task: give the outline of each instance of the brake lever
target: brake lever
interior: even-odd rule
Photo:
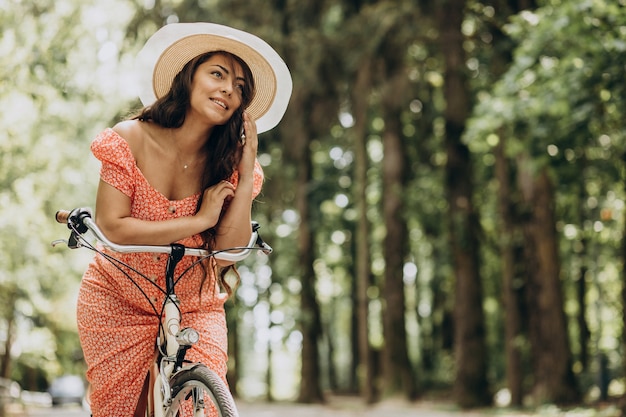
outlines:
[[[268,255],[272,253],[273,249],[271,246],[264,242],[262,238],[258,234],[256,244],[261,248],[262,252]]]
[[[67,246],[71,249],[76,249],[80,247],[81,247],[78,237],[77,233],[74,231],[72,231],[69,238],[67,242]]]
[[[265,243],[260,234],[258,234],[258,231],[261,227],[259,223],[255,221],[252,221],[252,228],[253,232],[257,232],[257,234],[256,245],[261,248],[262,252],[263,252],[267,255],[271,254],[273,250],[273,249],[269,244]]]
[[[68,240],[63,239],[59,239],[55,240],[51,243],[52,247],[55,247],[61,244],[65,244],[68,248],[72,249],[76,249],[82,247],[82,246],[78,238],[78,234],[76,232],[72,231]]]

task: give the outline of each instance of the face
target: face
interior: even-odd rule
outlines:
[[[199,65],[192,80],[190,99],[190,112],[206,119],[208,123],[215,125],[225,124],[242,103],[242,96],[245,83],[243,71],[240,65],[229,57],[217,53],[203,63]]]

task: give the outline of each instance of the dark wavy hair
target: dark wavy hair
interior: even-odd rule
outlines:
[[[199,66],[215,55],[222,55],[230,59],[232,64],[237,64],[242,68],[244,81],[241,104],[226,124],[214,127],[202,151],[205,157],[205,163],[201,182],[203,191],[221,181],[230,179],[233,175],[241,157],[241,149],[239,145],[241,124],[243,120],[243,113],[253,99],[255,92],[255,86],[252,73],[248,65],[240,57],[225,51],[213,51],[198,56],[189,61],[175,77],[169,92],[141,111],[133,118],[142,121],[150,121],[166,128],[179,128],[183,123],[190,105],[190,98],[193,78]],[[211,251],[215,247],[216,231],[215,227],[201,233],[204,248]],[[231,296],[232,288],[226,281],[226,276],[229,270],[237,271],[232,266],[220,270],[218,275],[220,284]],[[201,193],[196,210],[202,205],[203,193]]]

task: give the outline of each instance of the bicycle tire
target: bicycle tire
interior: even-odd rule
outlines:
[[[208,410],[212,405],[206,401],[207,395],[217,410],[219,417],[238,417],[238,412],[234,401],[229,389],[222,379],[215,373],[202,364],[197,364],[192,367],[181,370],[172,376],[170,383],[172,398],[172,402],[165,412],[166,417],[183,417],[194,416],[195,409],[207,407],[202,415],[207,415]],[[204,400],[204,404],[198,404],[194,395],[194,390],[201,390]]]

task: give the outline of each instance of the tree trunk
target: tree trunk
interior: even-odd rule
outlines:
[[[526,225],[526,234],[527,264],[530,268],[528,293],[529,317],[529,331],[535,380],[534,385],[534,396],[537,403],[552,402],[560,404],[567,404],[580,399],[572,369],[572,357],[569,343],[560,278],[560,267],[554,210],[554,192],[545,166],[535,175],[529,162],[520,156],[518,178],[525,206],[528,210],[529,218]]]
[[[385,263],[383,297],[384,301],[383,318],[384,349],[383,354],[383,392],[385,397],[403,394],[409,399],[414,399],[416,394],[412,368],[407,349],[407,342],[404,282],[403,275],[405,256],[408,251],[408,229],[404,208],[404,194],[408,177],[407,172],[406,152],[402,138],[402,123],[400,118],[404,102],[402,93],[408,90],[407,79],[401,66],[391,63],[392,68],[388,70],[385,79],[390,81],[384,86],[382,104],[385,126],[383,134],[383,216],[386,229],[383,245]],[[391,50],[392,60],[399,55],[394,55],[395,48],[386,48],[388,54]]]
[[[465,0],[449,0],[438,3],[438,17],[440,32],[441,48],[445,62],[444,76],[445,118],[445,142],[447,158],[446,173],[446,188],[449,207],[450,241],[456,280],[456,298],[454,316],[454,332],[456,375],[454,387],[455,399],[460,406],[466,408],[487,405],[491,400],[486,375],[486,356],[482,285],[479,274],[478,239],[479,228],[478,217],[474,210],[472,198],[473,190],[471,162],[468,148],[461,140],[470,108],[469,91],[464,70],[466,61],[463,46],[464,39],[461,29],[465,8]]]
[[[357,371],[359,382],[360,392],[366,403],[372,403],[376,400],[374,359],[373,354],[369,341],[369,301],[368,290],[371,284],[371,258],[369,244],[369,235],[370,225],[366,215],[368,206],[366,197],[368,161],[367,150],[367,142],[368,100],[371,87],[371,75],[369,66],[367,62],[360,66],[356,79],[352,100],[353,105],[355,148],[355,204],[358,214],[356,233],[356,312],[358,351],[358,362]]]
[[[594,258],[589,252],[588,248],[589,244],[587,236],[583,234],[579,242],[580,248],[576,252],[581,261],[578,275],[575,280],[576,286],[576,296],[578,307],[577,320],[579,331],[578,343],[580,351],[578,359],[582,366],[582,371],[588,371],[590,363],[589,342],[590,344],[591,332],[586,318],[587,308],[587,287],[586,276],[589,269],[588,262]],[[578,191],[579,191],[578,198],[579,203],[576,210],[577,222],[582,231],[584,229],[584,222],[590,218],[591,214],[584,203],[589,196],[587,191],[585,182],[581,182]],[[588,165],[587,154],[583,152],[582,157],[578,159],[579,168],[581,173],[586,172]]]
[[[351,288],[350,297],[352,312],[350,322],[350,338],[351,342],[350,347],[350,364],[349,373],[348,392],[354,394],[358,394],[360,391],[358,371],[359,373],[359,348],[360,350],[359,341],[359,303],[357,295],[358,287],[356,267],[354,260],[351,269]],[[351,244],[351,248],[352,260],[356,259],[356,244],[355,239],[352,239]],[[356,226],[353,233],[356,238]]]
[[[500,140],[494,152],[496,163],[495,170],[498,183],[498,201],[501,223],[500,247],[502,256],[503,290],[502,296],[505,313],[504,328],[505,336],[506,378],[511,397],[511,406],[521,406],[523,398],[523,381],[526,375],[524,364],[525,356],[522,350],[523,338],[527,336],[523,324],[526,282],[526,273],[523,261],[523,242],[519,236],[522,232],[522,227],[516,207],[516,190],[514,186],[514,177],[511,173],[511,162],[506,155],[506,144],[507,138],[500,134]],[[490,71],[493,75],[493,81],[499,80],[509,67],[512,60],[513,45],[511,39],[502,29],[502,25],[522,10],[537,7],[534,0],[495,0],[491,2],[496,12],[494,20],[495,24],[489,26],[493,40],[489,48],[493,54],[490,65]]]
[[[338,332],[334,325],[335,317],[338,317],[338,310],[337,306],[339,303],[337,299],[333,297],[327,304],[326,314],[324,314],[322,323],[323,329],[323,336],[325,348],[324,350],[325,358],[323,362],[326,364],[327,372],[326,378],[327,380],[327,389],[333,392],[339,392],[341,389],[341,383],[337,365],[335,359],[335,355],[337,351],[336,346],[336,340],[335,336]]]
[[[517,237],[518,233],[517,221],[514,212],[511,186],[510,163],[505,154],[506,138],[501,136],[500,141],[495,150],[496,161],[495,166],[495,171],[498,182],[498,203],[501,221],[501,234],[500,243],[502,259],[503,293],[503,300],[505,315],[504,326],[505,336],[506,378],[511,397],[510,406],[521,406],[523,398],[523,384],[524,374],[520,339],[523,337],[522,314],[521,305],[523,301],[524,278],[518,272],[521,267],[518,255],[521,250]]]
[[[576,295],[578,307],[577,319],[579,331],[578,343],[580,348],[579,359],[583,370],[588,370],[590,360],[589,349],[589,345],[591,333],[586,319],[587,303],[587,291],[586,276],[588,269],[584,262],[584,260],[579,269],[578,277],[576,279]],[[586,251],[587,239],[583,238],[580,243],[583,251]]]
[[[322,334],[320,313],[320,309],[317,301],[315,285],[316,278],[313,266],[314,258],[314,236],[311,229],[309,193],[312,176],[312,164],[306,129],[300,129],[295,135],[294,139],[299,143],[298,165],[298,176],[296,186],[296,207],[300,216],[300,221],[298,233],[298,265],[302,282],[301,297],[301,324],[303,337],[301,361],[302,365],[300,390],[298,400],[304,403],[312,403],[323,402],[323,396],[320,385],[320,374],[319,341]]]
[[[318,33],[309,31],[310,26],[315,27],[319,24],[320,10],[319,3],[311,0],[299,2],[299,7],[289,11],[284,0],[273,5],[276,10],[281,11],[281,24],[275,29],[281,31],[284,50],[282,54],[294,77],[293,91],[287,112],[281,123],[281,130],[286,153],[296,168],[297,176],[295,183],[295,207],[300,217],[297,242],[298,270],[302,283],[300,304],[301,308],[299,322],[302,332],[301,373],[298,401],[305,403],[320,403],[324,401],[321,385],[321,370],[319,348],[322,331],[320,307],[316,295],[316,277],[313,265],[315,258],[315,238],[312,227],[310,192],[313,177],[310,144],[311,138],[317,125],[314,120],[315,104],[319,107],[323,106],[322,101],[315,97],[310,84],[295,75],[306,73],[313,66],[319,65],[318,58],[297,43],[297,39],[303,39],[304,33]],[[323,42],[320,36],[316,41]]]

